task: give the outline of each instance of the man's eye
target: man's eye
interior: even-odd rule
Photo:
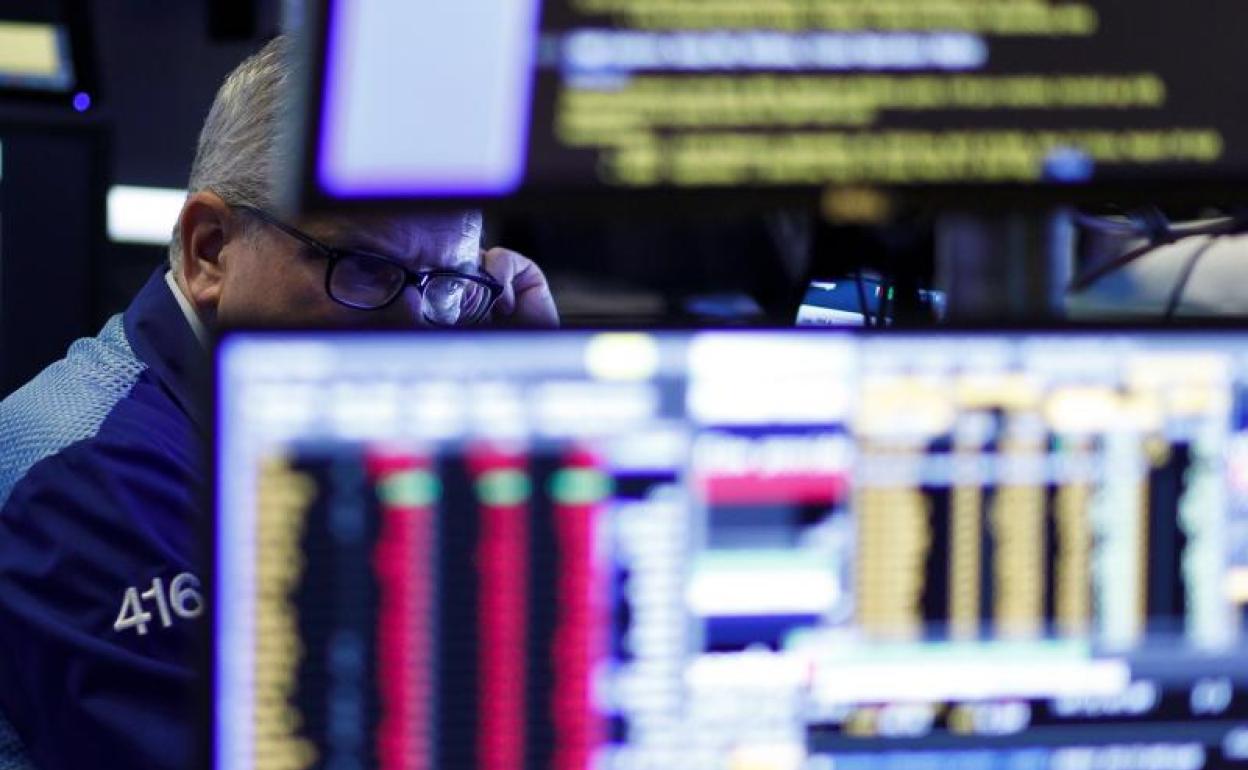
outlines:
[[[443,298],[452,298],[457,297],[464,292],[465,286],[463,281],[442,279],[431,282],[430,291],[437,296]]]

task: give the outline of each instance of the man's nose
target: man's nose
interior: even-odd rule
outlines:
[[[420,290],[413,286],[409,286],[383,311],[385,315],[384,320],[386,324],[400,328],[407,327],[427,327],[432,326],[425,318],[422,308],[423,304]]]

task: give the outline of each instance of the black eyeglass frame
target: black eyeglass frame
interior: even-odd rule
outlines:
[[[250,214],[315,250],[328,261],[324,285],[327,296],[336,303],[353,309],[366,311],[381,310],[391,305],[408,286],[414,286],[423,298],[426,287],[434,277],[447,277],[465,279],[486,287],[490,297],[476,317],[466,323],[449,326],[437,324],[446,328],[475,325],[485,319],[504,290],[503,285],[486,273],[469,273],[447,268],[436,268],[418,271],[411,270],[393,258],[363,250],[332,247],[257,207],[245,204],[229,204],[230,208]],[[352,304],[337,297],[331,289],[333,274],[338,263],[351,256],[359,256],[382,261],[402,271],[404,280],[386,301],[376,306]]]

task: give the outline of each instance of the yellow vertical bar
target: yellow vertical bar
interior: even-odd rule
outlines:
[[[283,458],[271,458],[262,464],[258,478],[256,524],[257,546],[255,568],[256,584],[253,697],[254,707],[253,749],[256,767],[296,770],[310,766],[316,760],[316,751],[310,742],[300,736],[302,717],[292,702],[297,686],[298,667],[303,654],[298,628],[298,617],[292,595],[303,575],[304,561],[299,546],[313,492],[313,484],[307,476],[293,471]]]
[[[1149,518],[1149,482],[1146,475],[1141,484],[1142,489],[1139,498],[1139,522],[1137,546],[1138,604],[1138,634],[1144,634],[1147,627],[1148,587],[1149,570],[1148,559],[1150,531]]]
[[[855,494],[856,536],[855,592],[857,623],[866,635],[876,638],[911,639],[921,635],[923,623],[920,602],[925,580],[926,557],[930,542],[928,506],[921,492],[912,486],[859,488]],[[889,448],[881,449],[864,448],[863,463],[905,462],[908,449]]]
[[[1081,482],[1062,484],[1057,491],[1055,507],[1058,539],[1058,549],[1055,573],[1055,615],[1059,633],[1068,636],[1079,636],[1088,633],[1091,623],[1091,536],[1088,506],[1090,499],[1088,484]],[[1070,454],[1074,464],[1087,464],[1086,442],[1078,442]]]
[[[996,629],[1003,636],[1015,638],[1034,638],[1042,633],[1044,626],[1044,576],[1046,543],[1045,534],[1044,486],[1032,483],[1026,484],[1012,483],[998,487],[991,513],[994,542],[994,589],[993,610]],[[1038,447],[1031,443],[1010,445],[1006,444],[1003,454],[1006,458],[1017,458],[1036,453]]]
[[[950,632],[953,637],[963,639],[978,636],[981,598],[981,571],[982,491],[978,485],[959,483],[954,488],[951,496],[950,539],[949,610]]]

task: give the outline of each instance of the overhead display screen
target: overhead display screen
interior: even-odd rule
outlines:
[[[65,90],[73,84],[73,69],[70,60],[68,42],[65,32],[54,25],[19,22],[0,21],[0,87],[52,90]]]
[[[1182,6],[1073,0],[467,0],[448,6],[385,0],[359,4],[331,0],[324,9],[308,158],[313,199],[491,197],[520,192],[734,188],[798,188],[869,184],[895,187],[1239,180],[1248,168],[1248,89],[1236,75],[1246,18],[1234,4],[1195,0]]]
[[[89,5],[82,0],[0,0],[0,104],[16,102],[45,102],[67,104],[78,112],[87,112],[97,96]]]

